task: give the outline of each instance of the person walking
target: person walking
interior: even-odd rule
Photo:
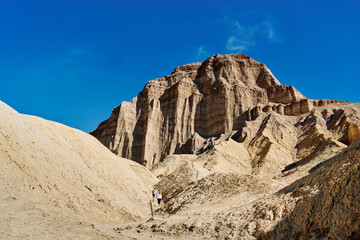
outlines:
[[[159,207],[162,199],[162,193],[161,195],[160,190],[157,196],[158,203]]]
[[[154,201],[157,196],[158,192],[156,188],[155,187],[152,191],[153,199],[153,203]]]

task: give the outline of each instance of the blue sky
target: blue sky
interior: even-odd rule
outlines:
[[[281,83],[294,86],[307,97],[314,99],[330,99],[360,102],[358,91],[360,84],[359,70],[360,42],[360,0],[325,1],[294,1],[290,0],[276,1],[194,1],[158,1],[62,0],[0,0],[0,99],[22,113],[35,115],[80,129],[87,132],[95,129],[100,122],[108,118],[112,109],[123,101],[129,101],[138,94],[149,80],[170,74],[176,66],[192,62],[202,61],[213,54],[244,53],[256,60],[266,64]]]

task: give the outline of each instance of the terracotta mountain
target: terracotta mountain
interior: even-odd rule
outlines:
[[[109,119],[101,123],[96,130],[91,133],[113,152],[122,157],[131,159],[150,168],[167,156],[173,154],[199,154],[224,140],[231,138],[239,142],[247,142],[246,147],[256,159],[262,150],[256,151],[253,146],[257,144],[256,138],[270,124],[280,125],[280,130],[284,125],[289,125],[284,137],[292,140],[285,142],[287,151],[292,161],[296,161],[299,156],[291,156],[300,136],[313,126],[320,125],[327,135],[346,144],[350,143],[360,136],[360,130],[355,115],[342,109],[341,106],[349,104],[341,101],[323,100],[310,100],[304,96],[292,86],[282,85],[265,65],[256,61],[245,55],[241,54],[221,55],[217,54],[202,62],[189,64],[175,68],[171,75],[148,82],[139,95],[129,102],[122,102],[120,106],[115,107]],[[309,115],[302,120],[291,118],[284,118],[280,116],[298,116],[305,113]],[[263,121],[257,124],[255,120],[264,113],[272,116],[262,117]],[[319,110],[325,106],[334,106],[331,110]]]

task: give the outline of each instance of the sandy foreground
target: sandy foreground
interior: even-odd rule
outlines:
[[[359,223],[359,178],[360,142],[356,142],[348,147],[333,140],[327,141],[308,158],[289,170],[270,176],[273,170],[256,172],[252,171],[248,152],[241,144],[232,140],[222,142],[209,151],[198,156],[190,155],[170,155],[150,171],[135,162],[121,158],[112,153],[96,139],[88,134],[72,128],[36,117],[20,114],[0,101],[0,161],[1,165],[0,178],[0,239],[258,239],[290,239],[302,232],[307,234],[305,239],[329,236],[334,238],[357,237],[359,226],[353,223]],[[151,221],[150,211],[151,191],[154,186],[163,193],[164,199],[160,206],[153,202],[154,217]],[[276,152],[270,149],[269,156],[276,160]],[[270,168],[276,162],[270,162],[266,167]],[[311,208],[316,208],[317,212],[311,212]],[[331,221],[327,220],[328,215],[332,216]]]
[[[149,213],[148,203],[151,186],[158,181],[147,169],[129,160],[120,158],[113,154],[93,137],[88,134],[72,128],[36,117],[19,114],[4,103],[0,101],[0,159],[1,165],[0,178],[1,182],[0,189],[1,203],[0,222],[0,235],[2,239],[108,239],[112,235],[102,231],[102,224],[131,222],[146,218]]]

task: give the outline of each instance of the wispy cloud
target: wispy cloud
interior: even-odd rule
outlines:
[[[196,50],[196,55],[195,55],[193,60],[196,61],[204,61],[208,56],[209,58],[209,52],[206,47],[205,45],[203,45],[199,46]]]
[[[249,25],[243,24],[237,21],[228,21],[232,30],[232,34],[227,38],[226,47],[230,51],[238,53],[242,52],[247,51],[253,47],[256,46],[257,42],[261,39],[265,39],[269,41],[278,41],[278,39],[274,25],[268,21],[263,21],[257,24]]]
[[[274,34],[275,34],[273,29],[271,28],[269,28],[268,33],[268,37],[269,39],[273,39],[274,38]]]
[[[271,22],[267,21],[266,21],[262,23],[262,28],[264,32],[267,36],[268,39],[272,41],[279,41],[279,38],[277,33],[276,35],[276,30],[274,26]]]
[[[231,51],[241,52],[242,51],[246,50],[250,47],[255,45],[255,42],[252,40],[246,37],[247,38],[242,37],[232,36],[227,39],[227,49]]]
[[[202,46],[198,47],[197,54],[198,57],[203,57],[208,55],[208,51],[206,49],[204,45],[200,45]]]

